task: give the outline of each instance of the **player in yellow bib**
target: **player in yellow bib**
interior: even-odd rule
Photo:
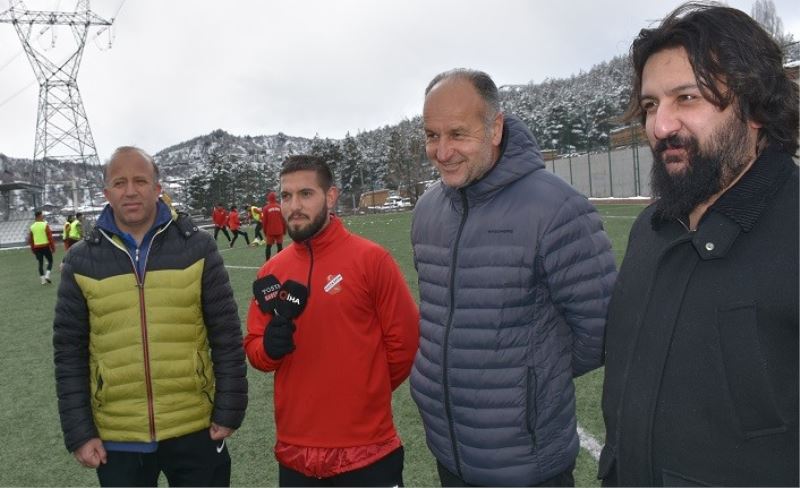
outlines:
[[[27,240],[30,247],[38,262],[38,270],[40,277],[41,285],[51,284],[51,274],[53,259],[53,252],[55,252],[55,244],[50,227],[44,220],[43,212],[39,210],[35,212],[35,220],[30,229]],[[47,261],[47,267],[45,272],[44,265],[45,258]]]

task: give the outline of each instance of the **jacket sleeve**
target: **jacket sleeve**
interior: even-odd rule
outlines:
[[[66,447],[71,453],[92,438],[99,437],[93,418],[90,398],[89,355],[89,316],[86,301],[74,277],[72,261],[72,254],[68,254],[65,259],[58,291],[53,327],[53,338],[55,377],[59,414]]]
[[[205,234],[208,247],[202,281],[202,303],[204,319],[208,332],[215,379],[215,394],[212,421],[220,426],[237,429],[243,421],[248,401],[248,387],[246,375],[246,366],[242,344],[242,335],[238,309],[223,261],[211,237]]]
[[[410,292],[407,284],[398,266],[387,251],[373,271],[373,301],[381,324],[383,335],[383,341],[387,356],[392,390],[396,389],[409,375],[419,343],[419,310]]]
[[[267,325],[272,318],[272,314],[262,312],[258,306],[255,299],[251,298],[247,316],[247,334],[244,341],[244,346],[248,360],[253,367],[259,370],[268,372],[277,370],[283,359],[275,360],[271,359],[267,355],[263,345],[263,338]],[[260,278],[268,274],[266,266],[258,272],[257,278]]]
[[[602,365],[604,332],[608,305],[616,276],[616,268],[610,241],[604,230],[599,214],[583,195],[572,195],[561,205],[540,242],[540,257],[551,299],[566,321],[572,333],[572,366],[573,376],[579,376]]]

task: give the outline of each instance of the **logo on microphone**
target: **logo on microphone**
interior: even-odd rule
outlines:
[[[284,290],[280,290],[279,295],[278,293],[279,300],[288,301],[286,302],[292,303],[299,306],[301,302],[300,303],[300,299],[290,294],[288,291]]]
[[[263,289],[262,291],[264,300],[269,301],[275,299],[281,287],[280,283],[276,283]]]
[[[328,281],[324,287],[324,291],[329,294],[333,295],[337,294],[342,291],[340,284],[343,280],[342,274],[338,274],[334,276],[330,275],[327,276]]]

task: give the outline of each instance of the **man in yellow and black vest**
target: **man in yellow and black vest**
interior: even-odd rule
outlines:
[[[53,260],[53,252],[55,252],[55,244],[50,227],[44,220],[43,212],[40,210],[35,211],[35,222],[31,225],[27,241],[38,262],[38,270],[42,286],[51,283],[51,272]],[[44,258],[48,261],[46,272],[44,269]]]
[[[158,169],[151,156],[134,146],[117,149],[104,169],[104,193],[108,202],[88,235],[71,247],[64,261],[55,312],[53,338],[55,374],[59,413],[66,447],[81,465],[97,470],[100,486],[156,486],[162,471],[170,486],[229,486],[231,461],[225,440],[242,424],[247,403],[246,368],[237,306],[223,260],[211,235],[200,230],[186,214],[173,213],[162,197]]]

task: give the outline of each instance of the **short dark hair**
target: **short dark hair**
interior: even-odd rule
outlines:
[[[323,158],[311,155],[292,155],[285,158],[279,177],[298,171],[312,171],[316,172],[318,183],[325,192],[333,186],[333,175],[329,166]]]
[[[34,216],[37,217],[39,217],[43,215],[43,211],[41,210],[35,210]]]
[[[137,152],[152,165],[154,176],[154,183],[158,183],[160,179],[160,171],[152,156],[142,149],[134,146],[121,146],[116,149],[107,162],[103,167],[103,179],[105,184],[107,181],[107,172],[110,165],[115,159],[119,155],[130,152]]]
[[[743,121],[751,120],[762,125],[759,138],[765,137],[771,143],[780,144],[786,152],[795,155],[798,149],[798,85],[789,79],[783,65],[783,53],[781,48],[757,22],[742,11],[712,2],[688,2],[676,8],[655,28],[641,30],[631,47],[630,54],[633,70],[633,87],[630,104],[624,117],[629,121],[638,116],[644,124],[645,115],[640,107],[643,69],[649,57],[660,50],[681,47],[685,50],[703,96],[720,109],[724,109],[734,102],[738,117]],[[724,83],[724,91],[718,86],[718,82]]]
[[[489,109],[485,115],[487,122],[491,122],[495,115],[501,112],[499,92],[496,85],[490,76],[485,72],[478,70],[462,68],[456,68],[441,73],[435,76],[430,82],[425,90],[425,97],[439,83],[448,79],[459,79],[467,81],[473,86],[479,95],[484,101]]]

